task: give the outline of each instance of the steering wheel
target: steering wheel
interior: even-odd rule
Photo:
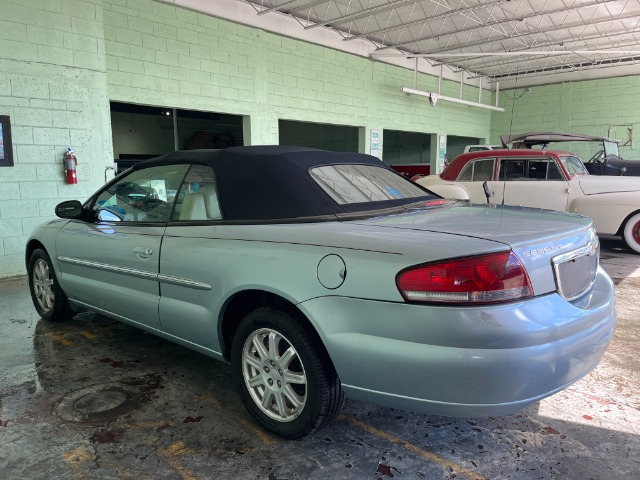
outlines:
[[[586,162],[589,163],[601,163],[603,162],[605,157],[604,154],[604,150],[599,150]]]

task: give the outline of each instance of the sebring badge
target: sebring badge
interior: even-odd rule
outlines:
[[[523,256],[525,257],[529,257],[533,256],[540,255],[560,250],[564,247],[560,245],[553,245],[555,246],[550,246],[543,248],[523,252]]]

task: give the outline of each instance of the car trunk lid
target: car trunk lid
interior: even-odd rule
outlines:
[[[517,207],[485,205],[483,209],[460,203],[433,208],[410,210],[403,214],[353,221],[361,225],[385,229],[406,230],[406,236],[416,240],[419,232],[443,233],[451,235],[448,241],[453,245],[456,241],[455,236],[482,239],[491,242],[495,250],[511,248],[524,265],[530,277],[535,294],[541,294],[557,291],[567,299],[571,299],[588,290],[594,279],[598,263],[598,241],[592,228],[592,221],[586,217],[546,210]],[[424,244],[415,248],[416,258],[420,258],[419,250],[426,251]]]
[[[355,220],[354,223],[371,226],[437,232],[487,239],[511,245],[546,237],[566,234],[568,231],[583,230],[590,226],[591,221],[585,218],[561,212],[521,207],[477,204],[473,206],[464,202],[445,201],[446,203],[433,206],[409,208],[403,213],[370,218],[363,220]]]

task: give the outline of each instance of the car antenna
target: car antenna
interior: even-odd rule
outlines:
[[[512,134],[514,115],[516,101],[520,99],[524,94],[527,90],[524,91],[520,96],[516,98],[517,85],[519,74],[518,67],[516,73],[514,84],[514,90],[509,130],[509,138],[511,138]],[[503,207],[505,203],[506,189],[506,170],[508,163],[510,155],[510,151],[509,144],[507,144],[507,157],[504,163],[504,172],[501,168],[500,169],[501,165],[499,165],[499,174],[503,175],[503,180],[502,197],[501,204]],[[486,189],[485,192],[486,195]]]

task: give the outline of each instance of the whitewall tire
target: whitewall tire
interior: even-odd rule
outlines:
[[[625,224],[623,234],[623,238],[625,242],[631,249],[640,254],[640,213],[636,213],[636,214],[629,218]]]

